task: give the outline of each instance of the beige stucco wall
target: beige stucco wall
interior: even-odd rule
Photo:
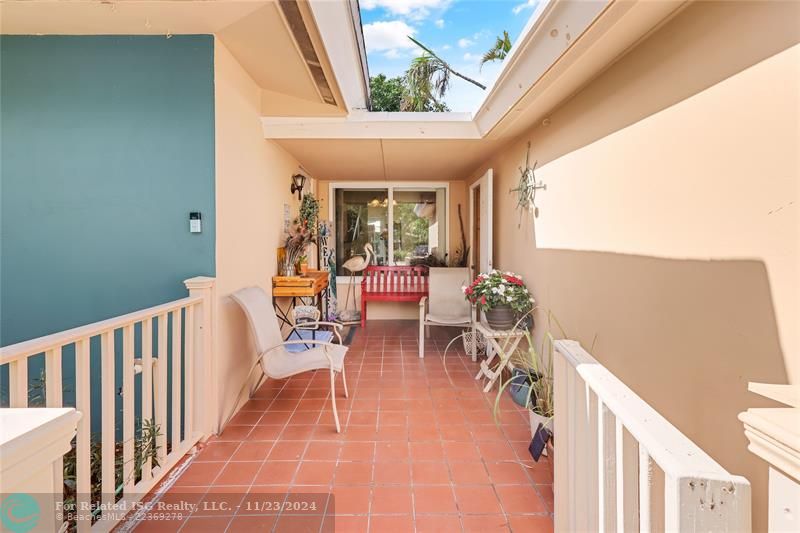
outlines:
[[[218,299],[216,349],[218,374],[214,380],[219,388],[220,416],[222,423],[242,399],[238,396],[256,357],[245,316],[228,295],[243,287],[255,285],[271,291],[271,279],[277,268],[276,250],[283,237],[283,207],[287,202],[296,214],[298,201],[289,192],[290,176],[297,171],[298,162],[275,143],[264,139],[260,121],[261,91],[219,40],[215,40],[216,200],[217,237],[216,250],[217,292]]]
[[[461,204],[465,235],[469,240],[469,205],[465,180],[457,181],[447,181],[449,190],[448,204],[449,202],[448,233],[449,243],[448,254],[454,254],[456,250],[460,249],[461,238],[458,219],[458,205]],[[371,302],[368,308],[368,318],[379,320],[402,319],[418,319],[418,305],[411,303]],[[321,207],[321,215],[329,219],[329,195],[331,180],[319,180],[317,189]],[[340,282],[338,286],[339,300],[339,308],[343,309],[347,286],[347,282]],[[356,305],[348,305],[352,309],[358,309],[360,304],[360,286],[357,285],[351,293],[351,301],[355,298]],[[426,186],[427,181],[415,181],[414,184],[422,187]],[[397,181],[407,181],[404,178]],[[410,182],[413,177],[406,179]]]
[[[473,172],[470,182],[491,166],[495,171],[494,256],[497,267],[521,272],[541,306],[552,309],[570,336],[589,347],[596,336],[593,354],[731,472],[746,476],[753,483],[755,531],[766,530],[767,465],[748,452],[737,413],[764,402],[746,391],[748,381],[800,383],[800,220],[798,213],[800,122],[800,33],[798,3],[719,3],[693,4],[549,116],[551,125],[535,127]],[[541,216],[518,229],[513,197],[506,193],[518,177],[528,139],[547,190],[537,195]]]

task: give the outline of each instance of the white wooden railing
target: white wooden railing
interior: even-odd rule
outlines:
[[[211,433],[213,424],[202,402],[202,390],[208,390],[209,379],[213,373],[211,347],[214,279],[199,277],[184,282],[190,293],[188,297],[114,318],[0,348],[0,367],[7,365],[9,382],[9,407],[29,408],[29,368],[32,358],[44,357],[44,391],[46,407],[62,407],[64,398],[62,364],[64,353],[74,353],[75,383],[67,385],[74,391],[75,407],[81,414],[75,444],[75,492],[77,496],[77,531],[107,531],[114,526],[120,509],[131,508],[202,438]],[[135,435],[144,420],[152,421],[159,431],[155,441],[158,467],[149,459],[142,461],[140,476],[135,476]],[[90,503],[92,488],[92,448],[91,421],[93,416],[100,416],[101,430],[99,435],[100,467],[101,501]],[[100,413],[93,415],[90,393],[94,379],[100,382]],[[121,387],[115,382],[115,367],[121,363]],[[116,479],[117,463],[122,460],[122,483]],[[121,416],[114,405],[121,394]],[[102,517],[97,508],[114,510]],[[135,386],[135,376],[140,374],[141,388]],[[64,487],[62,478],[55,481],[55,487]],[[64,469],[57,467],[57,477]],[[121,425],[121,442],[117,429]],[[168,413],[168,398],[172,406]],[[117,457],[121,444],[121,458]]]
[[[603,532],[656,531],[750,531],[750,484],[745,478],[730,474],[592,357],[576,341],[562,340],[555,343],[554,377],[555,493],[555,531]]]

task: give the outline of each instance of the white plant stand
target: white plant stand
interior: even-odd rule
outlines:
[[[524,330],[519,329],[505,330],[497,330],[493,329],[483,320],[475,322],[474,328],[486,338],[487,359],[480,363],[480,368],[475,377],[476,380],[487,377],[488,381],[484,388],[484,392],[489,392],[505,368],[510,365],[510,359],[524,336]],[[499,357],[499,363],[493,371],[490,366],[495,357]]]

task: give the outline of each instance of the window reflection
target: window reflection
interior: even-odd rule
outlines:
[[[446,243],[445,228],[445,188],[432,190],[395,189],[393,193],[394,201],[393,214],[394,236],[394,264],[405,265],[422,261],[432,255],[444,260]]]
[[[335,202],[336,234],[337,275],[350,275],[340,266],[351,257],[355,255],[364,255],[364,245],[369,242],[372,246],[375,256],[371,264],[386,265],[388,261],[388,189],[337,189]]]

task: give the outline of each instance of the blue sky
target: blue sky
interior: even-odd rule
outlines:
[[[518,37],[534,10],[537,0],[360,0],[363,27],[370,75],[384,74],[391,77],[404,74],[412,58],[421,51],[405,36],[410,34],[428,46],[460,72],[490,86],[501,69],[501,63],[489,63],[479,70],[479,61],[483,53],[492,46],[497,36],[507,29],[513,41]],[[458,78],[451,77],[451,89],[444,99],[452,111],[475,111],[483,98],[484,91]]]

